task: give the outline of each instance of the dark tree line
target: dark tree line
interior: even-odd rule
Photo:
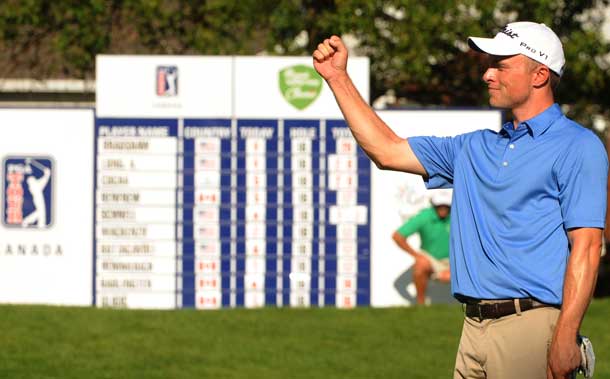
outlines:
[[[0,5],[0,78],[94,78],[96,54],[297,55],[309,55],[320,41],[331,34],[341,35],[353,42],[354,54],[370,56],[371,62],[372,100],[392,90],[398,100],[389,106],[419,105],[466,106],[483,106],[487,104],[485,88],[480,78],[485,68],[480,55],[468,50],[464,42],[469,35],[490,36],[507,22],[517,20],[534,20],[546,23],[560,35],[564,43],[568,65],[558,92],[558,101],[567,105],[569,115],[589,127],[610,121],[610,45],[600,34],[604,11],[609,0],[569,1],[544,0],[515,2],[504,1],[435,0],[425,1],[403,0],[370,1],[356,0],[207,0],[197,1],[175,0],[90,0],[85,2],[74,0],[4,0]]]

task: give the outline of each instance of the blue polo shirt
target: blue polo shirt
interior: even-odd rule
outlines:
[[[499,132],[482,130],[453,137],[410,137],[408,141],[415,154],[428,173],[427,188],[454,188],[451,218],[450,258],[452,291],[455,297],[460,295],[481,299],[499,299],[531,297],[550,304],[561,304],[564,275],[569,254],[567,229],[581,227],[603,228],[605,220],[608,161],[604,147],[596,135],[563,115],[558,105],[554,104],[536,117],[521,123],[515,131],[513,122],[506,123]]]

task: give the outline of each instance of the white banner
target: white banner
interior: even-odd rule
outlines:
[[[2,213],[0,228],[0,303],[31,303],[65,305],[92,305],[93,188],[94,115],[92,110],[1,109],[0,120],[3,130],[0,140],[0,159],[2,166],[2,189],[1,193]]]

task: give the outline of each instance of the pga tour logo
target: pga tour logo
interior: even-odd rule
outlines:
[[[51,157],[31,156],[14,156],[3,159],[3,212],[2,219],[4,225],[17,228],[49,228],[53,220],[52,208],[53,190],[53,176],[54,164]]]
[[[157,66],[156,71],[156,92],[157,96],[169,97],[178,95],[178,70],[177,66]]]

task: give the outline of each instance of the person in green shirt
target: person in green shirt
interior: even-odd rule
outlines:
[[[450,224],[451,190],[435,190],[430,199],[432,206],[424,209],[407,221],[393,233],[393,239],[400,248],[412,256],[415,260],[413,267],[413,279],[417,293],[417,304],[425,304],[428,281],[432,278],[446,283],[450,281],[449,260],[449,238]],[[421,248],[417,251],[407,241],[407,237],[416,233],[420,234]]]

